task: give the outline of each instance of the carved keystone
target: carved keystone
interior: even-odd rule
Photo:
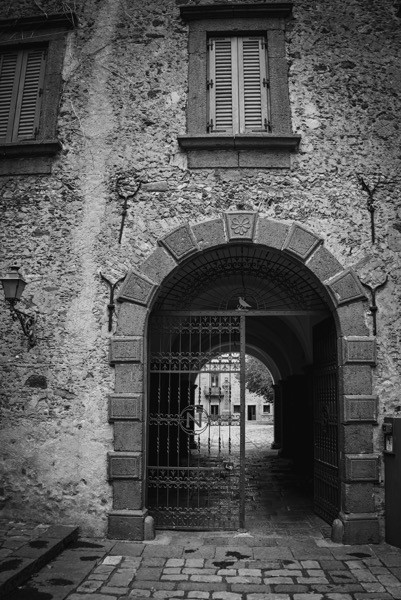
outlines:
[[[237,212],[229,212],[225,213],[226,223],[229,241],[238,240],[247,240],[253,241],[253,237],[256,223],[257,213],[241,211]]]
[[[361,284],[355,273],[350,269],[349,269],[334,277],[327,285],[338,305],[345,303],[354,301],[362,298],[366,299],[366,297]]]
[[[284,250],[300,258],[305,261],[307,258],[319,244],[323,243],[323,240],[300,225],[293,224],[283,246],[283,250]]]
[[[349,337],[344,337],[342,342],[343,346],[343,364],[352,363],[369,364],[376,365],[376,340],[372,337],[365,337],[351,336]]]
[[[129,301],[134,303],[146,305],[148,304],[157,285],[154,282],[139,274],[132,271],[129,271],[123,284],[120,293],[117,299],[119,302],[124,301]]]
[[[114,453],[108,453],[109,469],[109,480],[118,479],[137,479],[140,477],[141,465],[141,457],[138,453],[124,452],[126,453],[119,452]]]
[[[351,482],[364,481],[377,481],[379,472],[378,467],[378,456],[371,454],[367,455],[359,454],[353,455],[345,455],[345,470],[346,480]]]
[[[111,394],[109,397],[109,422],[112,422],[120,420],[141,420],[142,394]]]
[[[141,362],[142,357],[143,337],[136,338],[132,337],[119,338],[117,337],[110,340],[110,352],[109,361],[111,364],[128,362]]]
[[[177,261],[179,261],[185,257],[197,251],[198,247],[192,233],[190,227],[186,225],[187,226],[182,226],[176,229],[162,239],[160,239],[158,243],[164,245],[170,252]]]

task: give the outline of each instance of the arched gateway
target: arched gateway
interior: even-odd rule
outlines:
[[[376,422],[377,399],[373,396],[371,368],[375,363],[375,339],[369,336],[365,322],[366,298],[356,275],[350,269],[344,270],[318,236],[297,224],[290,225],[264,218],[251,211],[226,212],[222,218],[178,228],[163,238],[138,271],[128,273],[119,297],[121,303],[117,331],[112,340],[110,356],[116,371],[115,393],[109,397],[109,419],[114,425],[114,451],[109,454],[109,477],[113,487],[113,510],[109,517],[109,536],[119,539],[144,539],[144,521],[149,511],[163,527],[246,527],[246,516],[241,493],[243,478],[242,461],[231,485],[238,488],[238,503],[220,510],[218,504],[181,502],[180,489],[190,490],[196,481],[198,496],[211,486],[227,485],[227,471],[236,470],[231,462],[214,463],[213,469],[205,469],[191,457],[199,448],[200,432],[211,423],[195,391],[197,375],[218,356],[224,357],[228,373],[241,371],[246,353],[261,359],[269,368],[275,380],[275,443],[286,455],[297,457],[300,467],[314,474],[314,510],[329,523],[338,517],[344,525],[343,543],[366,543],[379,541],[378,520],[374,510],[373,488],[378,476],[378,459],[373,453],[373,427]],[[229,407],[225,410],[226,426],[245,427],[245,385],[241,381],[241,418],[234,423]]]

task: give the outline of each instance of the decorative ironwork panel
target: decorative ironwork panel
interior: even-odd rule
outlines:
[[[152,316],[150,324],[149,438],[147,477],[147,505],[157,528],[194,529],[235,529],[239,527],[240,487],[240,465],[239,454],[236,450],[240,416],[232,412],[231,399],[231,380],[240,372],[240,316],[170,316]]]
[[[336,333],[334,321],[330,318],[315,326],[313,334],[314,350],[314,380],[313,384],[314,400],[314,507],[317,514],[330,524],[338,515],[340,506],[339,468],[338,429],[338,385]]]

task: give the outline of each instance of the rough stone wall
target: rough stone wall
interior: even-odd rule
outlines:
[[[1,396],[3,449],[1,503],[5,515],[22,516],[27,506],[36,518],[78,523],[86,533],[105,533],[106,514],[111,508],[111,493],[106,477],[106,452],[112,448],[112,428],[107,422],[107,394],[113,391],[114,373],[107,360],[108,344],[107,315],[108,289],[99,277],[99,270],[113,282],[148,257],[158,238],[179,224],[211,218],[230,208],[249,208],[275,219],[301,223],[325,238],[325,245],[345,267],[353,266],[364,281],[375,285],[388,274],[388,285],[378,293],[378,365],[374,372],[375,390],[380,399],[380,419],[400,413],[401,267],[401,210],[398,203],[401,180],[400,134],[398,124],[401,90],[401,26],[394,0],[295,0],[293,15],[286,30],[293,131],[303,136],[299,152],[292,157],[292,170],[186,170],[186,157],[177,144],[176,135],[184,132],[187,91],[187,30],[174,0],[96,0],[78,1],[17,0],[0,5],[1,19],[74,9],[81,23],[68,37],[59,114],[59,138],[63,146],[50,176],[13,176],[0,178],[2,238],[1,272],[17,260],[29,282],[24,295],[26,307],[38,313],[38,345],[28,352],[18,324],[14,324],[2,298],[0,332],[4,340],[0,355],[3,377]],[[368,194],[362,187],[358,174],[374,193],[376,241],[372,246]],[[127,202],[127,214],[120,244],[122,208]],[[382,449],[381,431],[377,427],[376,452]],[[372,318],[366,314],[366,322],[371,332]],[[378,505],[383,501],[378,489]]]

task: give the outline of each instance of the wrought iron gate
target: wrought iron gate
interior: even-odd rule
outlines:
[[[245,468],[244,464],[245,444],[245,382],[241,376],[241,394],[240,413],[235,413],[230,398],[231,382],[245,367],[245,316],[236,314],[225,316],[208,315],[198,316],[181,314],[152,316],[150,324],[150,373],[149,390],[150,394],[147,480],[148,508],[158,528],[195,529],[236,529],[244,526],[245,504]]]
[[[337,349],[335,325],[333,319],[329,318],[315,326],[313,332],[313,347],[314,361],[313,382],[314,404],[314,506],[315,512],[330,524],[338,515],[340,506],[339,471],[338,427],[338,396]]]

